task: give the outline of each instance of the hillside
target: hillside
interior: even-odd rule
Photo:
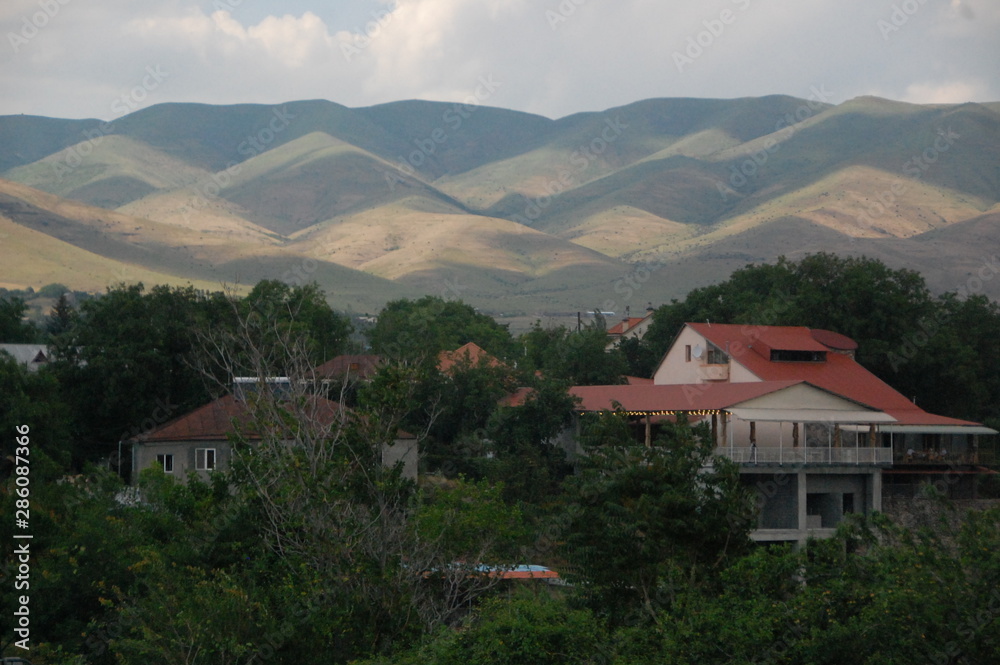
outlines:
[[[952,289],[999,249],[991,236],[1000,200],[1000,104],[915,105],[864,96],[835,106],[784,96],[726,100],[654,99],[555,120],[503,109],[411,100],[355,109],[320,99],[276,105],[155,105],[109,123],[20,116],[0,117],[0,211],[6,235],[3,283],[27,286],[53,281],[99,289],[100,274],[134,275],[145,280],[249,283],[263,277],[316,280],[346,307],[370,310],[391,298],[420,293],[460,297],[488,311],[521,313],[636,308],[682,295],[695,286],[719,280],[746,263],[819,251],[870,254],[892,265],[920,268],[936,289]],[[992,280],[983,291],[1000,294]]]

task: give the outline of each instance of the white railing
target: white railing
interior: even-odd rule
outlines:
[[[780,448],[739,446],[741,447],[720,447],[715,449],[716,454],[742,464],[850,464],[859,465],[892,464],[892,449],[887,447],[870,448],[866,447],[851,448],[817,447],[784,447]]]

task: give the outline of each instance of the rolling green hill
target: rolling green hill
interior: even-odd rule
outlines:
[[[778,95],[743,99],[656,99],[555,119],[490,107],[412,100],[354,109],[324,100],[226,106],[159,104],[109,122],[16,116],[0,117],[0,215],[6,240],[2,283],[40,286],[43,280],[93,286],[106,273],[179,281],[250,283],[264,277],[317,281],[349,307],[370,312],[387,299],[425,292],[464,299],[489,311],[560,311],[665,301],[701,284],[720,280],[742,264],[821,250],[875,255],[891,264],[920,268],[943,289],[989,258],[1000,195],[1000,104],[913,105],[868,96],[833,105]],[[1000,280],[983,288],[1000,295]]]

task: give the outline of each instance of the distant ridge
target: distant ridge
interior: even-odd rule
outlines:
[[[692,287],[723,279],[739,265],[817,251],[872,254],[891,265],[922,269],[936,290],[954,288],[974,266],[1000,253],[994,229],[1000,208],[1000,104],[913,105],[866,96],[837,105],[777,95],[742,99],[656,99],[554,119],[504,109],[425,101],[405,101],[353,109],[325,100],[240,105],[166,104],[152,106],[109,122],[16,116],[0,117],[0,240],[6,258],[0,283],[26,287],[55,281],[92,289],[117,275],[205,283],[266,278],[317,281],[346,306],[373,309],[388,299],[421,293],[459,297],[490,311],[522,313],[636,307],[682,295]],[[1000,296],[1000,278],[983,285],[984,293]],[[15,257],[35,255],[34,267]]]

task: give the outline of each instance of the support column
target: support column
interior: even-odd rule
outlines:
[[[645,415],[645,444],[647,448],[651,447],[651,416],[648,411]]]
[[[711,433],[713,445],[714,449],[719,447],[718,430],[718,417],[716,414],[712,414],[711,419]]]
[[[797,476],[797,498],[799,537],[799,546],[804,545],[807,537],[807,479],[805,469],[799,469]]]
[[[873,511],[882,512],[882,473],[881,469],[875,469],[871,476],[871,510]]]

